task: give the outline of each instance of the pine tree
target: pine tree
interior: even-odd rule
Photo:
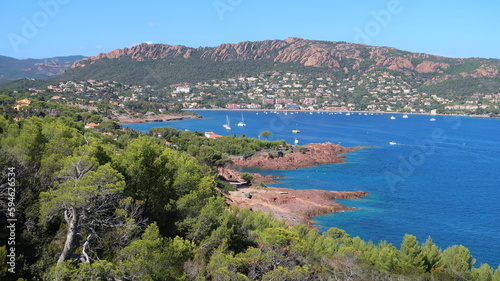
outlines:
[[[424,254],[425,262],[425,268],[427,272],[431,272],[434,269],[445,266],[444,265],[444,263],[442,259],[442,253],[440,249],[434,244],[431,237],[429,236],[422,248],[422,253]]]
[[[420,269],[424,269],[425,260],[425,256],[422,252],[422,249],[415,236],[409,234],[405,234],[403,241],[401,245],[401,251],[403,255],[402,258],[403,262],[409,265]]]
[[[474,268],[472,271],[472,275],[473,273],[474,280],[481,281],[492,281],[493,279],[493,269],[487,264],[480,264],[482,265],[478,268]]]
[[[494,275],[492,277],[492,281],[500,281],[500,264],[495,271]]]
[[[446,267],[459,272],[466,272],[470,270],[474,265],[476,261],[472,256],[467,248],[462,245],[453,245],[443,251],[442,257]]]

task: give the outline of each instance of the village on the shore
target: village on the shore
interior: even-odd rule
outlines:
[[[162,88],[156,88],[149,85],[129,85],[113,81],[105,81],[93,80],[58,82],[43,88],[29,88],[30,95],[34,98],[38,95],[44,96],[46,100],[101,112],[106,110],[114,117],[137,117],[137,113],[147,116],[162,114],[168,111],[184,109],[248,109],[349,111],[392,112],[429,114],[488,115],[499,111],[500,93],[494,94],[475,93],[465,98],[445,98],[418,91],[400,77],[384,72],[354,76],[336,82],[329,77],[319,77],[313,78],[289,72],[275,72],[254,76],[244,76],[221,80],[193,83],[184,83]]]

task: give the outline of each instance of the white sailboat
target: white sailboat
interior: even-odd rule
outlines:
[[[231,129],[230,124],[229,118],[226,114],[226,124],[221,125],[226,129],[229,130]]]
[[[408,117],[408,115],[404,114],[402,117],[402,118],[407,119]]]
[[[244,121],[243,112],[242,114],[242,121],[237,124],[237,126],[246,126],[245,122]]]

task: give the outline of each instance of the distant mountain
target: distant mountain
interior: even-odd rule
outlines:
[[[73,63],[86,57],[82,56],[73,56],[57,57],[42,59],[23,59],[21,60],[5,56],[0,56],[0,81],[5,80],[12,80],[26,78],[32,78],[45,79],[59,74],[65,70],[69,69]]]
[[[420,90],[450,96],[469,95],[476,92],[498,92],[500,83],[500,60],[476,58],[451,58],[420,53],[413,53],[388,47],[379,47],[341,42],[332,42],[289,38],[285,40],[272,40],[221,45],[216,47],[206,47],[192,48],[184,46],[174,46],[163,44],[142,44],[101,54],[75,62],[69,70],[53,79],[60,80],[105,79],[134,84],[149,84],[155,86],[163,86],[183,82],[200,82],[237,76],[257,74],[269,71],[283,70],[311,76],[328,76],[337,80],[362,76],[392,75],[399,76],[411,86]]]

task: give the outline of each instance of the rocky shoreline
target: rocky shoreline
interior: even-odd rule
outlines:
[[[236,191],[231,191],[230,195],[226,195],[226,202],[230,205],[236,205],[241,208],[249,208],[252,210],[259,210],[285,220],[288,225],[302,224],[313,227],[313,217],[334,212],[341,212],[356,209],[355,207],[348,207],[332,200],[337,199],[355,199],[367,195],[367,191],[338,191],[312,190],[296,190],[284,188],[269,187],[263,188],[257,188],[247,187],[245,188],[240,188]]]
[[[121,123],[143,123],[158,122],[179,121],[185,119],[194,119],[203,118],[203,117],[196,115],[187,115],[175,114],[173,115],[158,115],[143,117],[118,117],[118,122]]]
[[[343,154],[355,150],[368,147],[347,148],[333,143],[314,143],[303,146],[304,150],[290,151],[279,157],[269,156],[269,153],[258,153],[246,158],[233,158],[233,167],[219,167],[218,173],[227,180],[239,186],[236,191],[231,191],[229,195],[225,195],[227,204],[236,205],[242,208],[249,208],[253,210],[261,210],[274,216],[285,220],[288,225],[303,224],[313,227],[313,217],[329,213],[351,210],[356,208],[346,206],[334,201],[334,199],[353,199],[368,195],[366,191],[330,191],[311,189],[313,190],[296,190],[284,188],[268,187],[261,187],[260,183],[275,183],[279,177],[270,175],[266,176],[253,172],[252,186],[246,186],[241,178],[241,172],[232,168],[237,167],[256,167],[268,169],[294,169],[322,164],[332,164],[345,162]]]
[[[349,148],[329,142],[325,143],[313,143],[305,145],[302,149],[288,150],[284,150],[283,156],[281,157],[270,156],[269,153],[262,152],[256,153],[250,157],[246,158],[242,157],[232,159],[234,167],[255,167],[267,169],[274,169],[283,170],[294,169],[313,166],[323,164],[332,164],[343,163],[346,156],[342,155],[359,149],[368,148],[373,148],[371,147],[357,147]]]

